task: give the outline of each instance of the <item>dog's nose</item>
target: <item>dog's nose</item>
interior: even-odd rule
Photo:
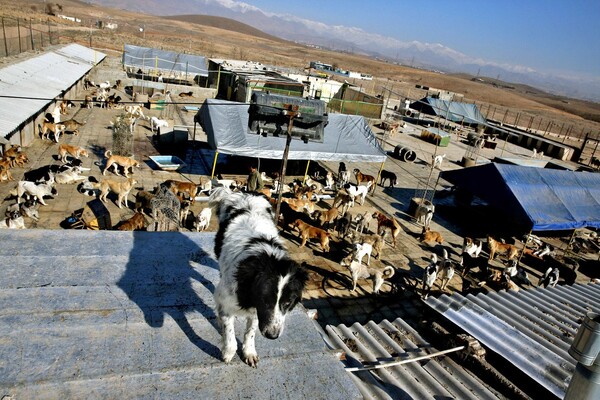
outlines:
[[[280,333],[280,331],[270,331],[268,330],[263,333],[263,334],[266,338],[271,339],[276,339],[279,337]]]

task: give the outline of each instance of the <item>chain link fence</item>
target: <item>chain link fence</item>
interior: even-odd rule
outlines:
[[[0,44],[0,57],[4,57],[16,55],[27,51],[38,50],[46,46],[57,44],[59,39],[57,30],[49,20],[46,21],[29,19],[17,19],[9,17],[1,17]]]

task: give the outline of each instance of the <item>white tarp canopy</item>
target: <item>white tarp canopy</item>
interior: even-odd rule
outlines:
[[[158,70],[170,75],[170,74],[195,76],[197,75],[207,77],[208,75],[205,58],[202,56],[190,54],[179,53],[152,48],[142,47],[127,44],[124,46],[123,65],[126,67],[140,68],[144,70]]]
[[[264,137],[249,130],[248,123],[248,104],[212,99],[206,99],[195,117],[195,121],[200,123],[208,137],[208,144],[220,153],[257,158],[274,159],[282,159],[286,141],[285,135],[278,137]],[[292,140],[289,155],[290,160],[377,162],[384,162],[387,156],[377,140],[364,117],[344,114],[329,114],[328,123],[324,130],[324,142],[305,142],[301,140]]]

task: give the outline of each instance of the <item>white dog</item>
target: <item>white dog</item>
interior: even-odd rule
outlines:
[[[209,199],[209,206],[216,209],[220,226],[215,238],[214,252],[219,263],[220,279],[214,294],[217,314],[221,325],[223,340],[221,350],[223,360],[228,364],[237,352],[237,343],[234,326],[236,316],[246,317],[246,328],[242,348],[244,362],[255,368],[259,360],[255,346],[255,337],[257,328],[266,339],[277,339],[283,332],[286,316],[301,300],[303,289],[308,278],[307,272],[291,259],[274,221],[274,213],[270,203],[265,197],[241,192],[233,192],[224,186],[214,190]]]
[[[0,229],[25,229],[24,219],[21,215],[19,211],[12,211],[8,217],[4,219],[0,220]]]
[[[422,282],[423,287],[422,290],[422,298],[426,300],[437,278],[438,267],[437,264],[438,259],[435,253],[431,254],[430,262],[424,271]]]
[[[202,209],[200,213],[198,214],[196,222],[196,230],[197,232],[206,230],[210,224],[210,220],[212,216],[212,209],[209,207],[207,207]]]
[[[440,263],[437,273],[437,277],[439,277],[442,283],[440,287],[442,291],[444,290],[451,279],[453,278],[455,271],[453,267],[452,262],[448,256],[446,249],[443,249],[443,259]]]
[[[42,198],[45,196],[57,196],[57,191],[54,187],[54,177],[51,183],[45,183],[37,184],[33,182],[27,181],[18,181],[16,191],[12,191],[11,194],[17,195],[17,202],[20,203],[20,200],[23,195],[31,196],[36,200],[42,205],[47,205]]]
[[[56,183],[62,184],[66,184],[77,183],[81,181],[88,179],[86,176],[81,176],[82,168],[78,166],[74,166],[63,171],[56,173],[54,177]]]
[[[353,250],[347,257],[342,260],[341,265],[344,266],[348,266],[352,260],[358,261],[360,265],[365,255],[367,255],[367,265],[370,265],[370,259],[373,246],[369,243],[355,243]]]
[[[392,266],[387,266],[382,270],[372,268],[362,265],[358,260],[353,260],[347,266],[351,274],[352,282],[353,284],[352,291],[356,290],[357,283],[358,279],[368,279],[372,277],[373,281],[373,293],[378,294],[386,278],[389,279],[394,275],[395,271]]]
[[[154,133],[160,128],[166,128],[170,127],[168,121],[160,119],[154,116],[150,118],[150,123],[152,132]]]
[[[371,182],[368,182],[366,186],[362,185],[355,185],[351,183],[344,184],[344,187],[348,193],[352,198],[352,208],[354,205],[354,200],[358,197],[360,197],[360,204],[363,205],[365,198],[369,191],[371,187]]]
[[[326,176],[326,181],[325,179],[326,184],[323,189],[332,190],[333,190],[333,186],[335,182],[334,180],[333,173],[330,171],[329,171]]]
[[[446,156],[446,154],[441,154],[443,155],[437,155],[433,156],[432,154],[432,167],[434,168],[438,167],[437,168],[441,169],[441,166],[443,161]]]

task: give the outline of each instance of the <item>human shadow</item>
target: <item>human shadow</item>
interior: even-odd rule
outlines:
[[[140,309],[143,313],[146,323],[153,328],[159,328],[163,326],[166,316],[170,316],[194,345],[212,357],[219,359],[220,351],[218,347],[204,339],[195,332],[188,318],[190,314],[198,312],[219,332],[217,318],[212,308],[205,303],[204,298],[212,298],[215,290],[214,280],[218,278],[218,264],[213,258],[194,242],[180,232],[132,232],[134,241],[125,272],[116,283]],[[192,286],[196,281],[203,286],[196,289]]]

